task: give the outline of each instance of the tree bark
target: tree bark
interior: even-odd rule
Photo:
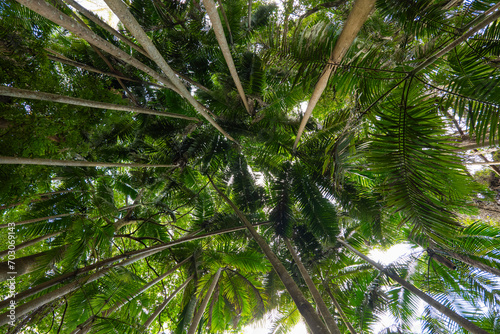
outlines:
[[[470,257],[463,255],[447,250],[442,250],[442,252],[451,257],[457,260],[467,264],[471,266],[492,274],[498,277],[500,277],[500,270],[496,268],[492,267],[481,262],[470,258]]]
[[[174,297],[175,297],[177,293],[181,290],[193,279],[194,275],[192,275],[167,298],[165,300],[155,311],[146,321],[143,326],[146,330],[156,318],[165,308]]]
[[[0,86],[0,95],[26,99],[32,99],[80,106],[101,109],[105,109],[132,112],[167,117],[184,119],[192,121],[199,121],[199,119],[184,115],[167,112],[163,112],[134,106],[120,105],[96,101],[80,99],[61,95],[43,92],[14,88],[15,87]]]
[[[364,23],[368,18],[375,5],[375,0],[356,0],[343,28],[341,33],[330,56],[328,63],[324,69],[316,85],[301,122],[299,128],[294,144],[293,149],[296,150],[301,136],[309,119],[312,114],[312,112],[319,100],[328,83],[331,73],[336,70],[339,64],[349,48],[352,44],[359,31]]]
[[[119,255],[103,260],[91,265],[79,269],[72,272],[63,274],[48,281],[28,289],[17,294],[15,299],[17,302],[29,297],[63,282],[78,275],[87,273],[93,270],[136,255],[143,255],[141,259],[145,257],[183,243],[217,235],[223,234],[246,229],[248,227],[240,226],[221,230],[200,235],[190,235],[165,244],[153,246],[145,249],[133,251]],[[0,302],[0,310],[8,306],[11,299],[11,297]],[[264,224],[268,224],[268,222],[252,225],[255,226],[259,226]],[[124,265],[123,262],[113,265],[113,266]]]
[[[198,102],[194,98],[167,63],[152,42],[121,0],[105,0],[106,3],[111,9],[120,19],[120,20],[135,37],[161,69],[179,91],[181,96],[185,98],[195,109],[229,140],[236,142],[230,135],[217,124],[207,112],[205,107]]]
[[[40,197],[40,198],[32,200],[27,203],[34,203],[42,201],[48,199],[49,196],[60,194],[75,192],[75,190],[64,190],[60,191],[57,191],[45,193],[38,194],[34,195],[34,197],[36,196]],[[11,208],[24,204],[24,202],[19,202],[14,204],[6,205],[2,205],[0,206],[0,210],[8,209]],[[48,198],[43,198],[46,197]]]
[[[5,261],[0,263],[0,283],[12,277],[17,278],[21,276],[32,272],[42,267],[40,261],[47,257],[47,254],[54,254],[54,249],[46,251],[19,258],[12,260]],[[61,255],[67,249],[67,245],[58,247]],[[49,261],[54,263],[54,258]],[[14,274],[9,274],[12,272]]]
[[[283,238],[285,244],[293,258],[298,267],[301,274],[305,281],[308,288],[311,293],[316,304],[316,306],[319,310],[331,334],[341,334],[339,329],[334,319],[325,303],[315,285],[298,255],[295,251],[287,237]]]
[[[344,322],[348,328],[351,334],[357,334],[354,328],[343,311],[340,305],[334,296],[330,289],[326,283],[327,282],[323,282],[326,291],[329,295],[331,299],[339,313]]]
[[[77,160],[59,160],[49,159],[33,158],[35,159],[28,158],[8,157],[0,156],[0,164],[8,164],[39,165],[54,166],[77,167],[143,167],[166,168],[177,167],[177,165],[151,164],[125,163],[94,162],[83,161]],[[0,227],[6,226],[6,224],[0,225]]]
[[[194,316],[191,324],[187,333],[188,334],[195,334],[196,331],[200,321],[206,308],[216,286],[220,276],[222,269],[223,268],[219,268],[214,276],[214,277],[201,304],[200,305],[198,310]]]
[[[61,214],[52,216],[48,216],[40,218],[31,219],[17,222],[13,223],[15,226],[19,226],[23,225],[42,221],[47,220],[55,219],[74,215],[74,213],[69,213],[65,214]],[[5,224],[0,225],[0,228],[4,228],[9,226],[9,223]],[[5,157],[0,157],[0,164],[4,164],[3,160],[1,159]]]
[[[73,0],[63,0],[68,4],[73,7],[97,25],[117,38],[135,50],[147,57],[150,58],[146,51],[123,35],[110,26],[99,18],[94,14]]]
[[[267,243],[258,233],[246,217],[230,199],[219,189],[218,189],[210,178],[210,181],[217,192],[231,207],[248,229],[252,236],[264,253],[268,259],[296,305],[299,311],[307,323],[313,334],[323,334],[328,333],[328,329],[322,321],[312,306],[307,300],[295,282],[286,269],[277,257],[272,251],[270,247]]]
[[[213,0],[203,0],[204,5],[208,15],[212,24],[213,29],[227,65],[229,69],[231,75],[236,86],[238,92],[247,111],[250,115],[252,114],[244,91],[235,66],[224,32],[224,30],[215,4]]]
[[[336,240],[351,251],[383,273],[397,282],[406,289],[416,295],[438,311],[445,315],[465,329],[475,334],[489,334],[488,332],[480,328],[471,322],[440,303],[396,274],[386,270],[379,264],[369,258],[351,246],[346,242],[340,239]]]
[[[58,235],[62,233],[62,231],[57,231],[59,232],[56,232],[45,235],[26,241],[15,246],[15,250],[18,251],[18,250],[26,248],[39,242]],[[0,258],[1,258],[7,255],[9,251],[8,249],[5,250],[0,252]]]

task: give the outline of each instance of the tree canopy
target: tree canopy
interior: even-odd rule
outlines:
[[[6,0],[0,3],[0,243],[2,294],[0,322],[1,333],[241,333],[244,327],[266,318],[272,325],[271,333],[287,333],[302,319],[313,334],[374,333],[374,325],[387,313],[395,320],[383,333],[411,333],[417,320],[425,333],[500,333],[500,241],[499,208],[500,158],[496,148],[500,134],[500,3],[481,0],[363,0],[323,2],[315,0],[252,1],[232,0],[103,0],[120,21],[117,28],[73,0]],[[369,256],[371,249],[385,249],[404,243],[411,252],[386,267]],[[486,165],[482,171],[472,175],[467,163]]]

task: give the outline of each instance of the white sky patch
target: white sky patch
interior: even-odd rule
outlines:
[[[119,19],[109,8],[103,0],[75,0],[82,6],[91,11],[100,17],[104,21],[116,30],[118,26]]]

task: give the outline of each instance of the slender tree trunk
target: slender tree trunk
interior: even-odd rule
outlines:
[[[252,114],[244,91],[235,66],[224,32],[224,30],[215,4],[213,0],[203,0],[204,5],[207,12],[210,18],[211,23],[218,42],[229,70],[245,108],[250,115]]]
[[[75,215],[74,213],[68,213],[64,214],[61,214],[52,216],[48,216],[40,218],[31,219],[17,222],[13,223],[15,226],[19,226],[28,224],[47,220],[51,220],[64,217]],[[0,224],[0,228],[4,228],[9,226],[9,223],[5,224]],[[5,157],[0,157],[0,164],[3,164],[2,158],[4,158]]]
[[[73,0],[63,0],[77,10],[97,25],[116,37],[124,43],[145,56],[149,58],[150,57],[147,52],[123,35],[107,24],[94,14]]]
[[[299,311],[307,323],[313,334],[323,334],[328,333],[328,329],[322,321],[312,306],[307,300],[295,282],[286,269],[277,257],[272,251],[270,247],[267,243],[258,233],[246,217],[230,199],[219,189],[215,185],[211,179],[210,181],[214,188],[218,193],[232,208],[247,228],[252,236],[264,253],[268,259],[296,305]]]
[[[128,163],[119,163],[97,162],[92,162],[76,160],[64,160],[44,159],[38,158],[32,159],[28,158],[8,157],[0,156],[0,164],[7,164],[40,165],[52,166],[79,167],[143,167],[166,168],[177,167],[177,165],[150,164]],[[1,228],[6,224],[0,226]]]
[[[221,230],[200,235],[190,235],[162,245],[153,246],[145,249],[133,251],[100,261],[94,264],[79,269],[72,272],[63,274],[48,281],[28,289],[17,294],[15,300],[18,302],[33,295],[52,287],[78,275],[84,274],[91,271],[124,259],[138,255],[143,256],[137,260],[138,260],[166,249],[183,243],[217,235],[223,234],[246,229],[248,227],[242,226],[244,227],[234,227]],[[8,306],[12,299],[8,298],[0,302],[0,310]],[[264,224],[268,224],[268,222],[252,225],[255,226],[259,226]],[[114,266],[122,266],[124,262],[113,265]]]
[[[354,248],[346,242],[340,239],[336,240],[351,251],[383,273],[397,282],[406,289],[416,295],[438,311],[445,315],[465,329],[475,334],[489,334],[488,332],[480,328],[471,322],[440,303],[396,274],[390,271],[384,269],[384,267],[369,258]]]
[[[351,334],[357,334],[354,328],[343,311],[340,305],[334,296],[330,289],[326,283],[327,282],[323,282],[325,289],[339,313],[342,319],[348,328]]]
[[[334,319],[325,303],[315,285],[295,250],[286,236],[283,240],[298,267],[301,274],[305,281],[308,288],[311,293],[316,304],[316,306],[319,310],[331,334],[340,334],[340,331]]]
[[[15,250],[18,251],[18,250],[26,248],[35,244],[39,242],[58,235],[62,233],[62,231],[57,231],[59,232],[56,232],[45,235],[26,241],[15,246]],[[9,251],[8,249],[5,250],[0,252],[0,258],[1,258],[7,255]]]
[[[331,73],[336,70],[339,64],[349,48],[352,44],[359,31],[364,23],[368,18],[375,5],[375,0],[356,0],[343,28],[341,33],[330,56],[329,61],[319,79],[312,94],[309,102],[301,122],[299,128],[294,144],[293,149],[296,150],[301,136],[309,119],[312,114],[312,112],[319,100],[328,83]]]
[[[222,269],[223,268],[219,268],[214,276],[214,277],[201,304],[200,305],[198,310],[194,316],[192,322],[188,331],[187,334],[195,334],[196,331],[200,321],[206,308],[216,286],[220,276]]]
[[[40,268],[42,264],[47,257],[47,254],[54,254],[54,249],[46,251],[23,257],[12,260],[5,261],[0,263],[0,283],[12,277],[17,278],[25,274],[30,273]],[[67,247],[67,245],[58,248],[60,253],[64,253]],[[54,258],[49,261],[54,263]]]
[[[184,264],[190,260],[193,256],[189,256],[189,257],[180,262],[172,268],[163,274],[146,284],[139,290],[130,295],[128,298],[117,303],[113,306],[100,314],[102,317],[106,317],[122,307],[124,305],[132,300],[139,295],[146,291],[150,288],[158,283],[174,272]],[[97,315],[94,315],[78,326],[71,334],[82,334],[86,333],[90,330],[92,323],[95,319]]]
[[[457,260],[467,264],[471,266],[492,274],[498,277],[500,277],[500,270],[496,268],[492,267],[481,262],[470,258],[470,257],[453,252],[449,250],[443,250],[442,252],[447,253],[445,254]]]
[[[207,113],[206,108],[197,101],[194,98],[167,63],[152,42],[121,0],[105,0],[106,3],[111,9],[120,19],[120,20],[135,37],[174,85],[180,92],[182,97],[183,97],[204,117],[218,130],[228,139],[235,142],[235,140],[216,123],[214,119]]]
[[[248,0],[248,30],[252,29],[251,28],[252,14],[252,0]]]
[[[56,94],[27,90],[4,86],[0,86],[0,95],[26,99],[32,99],[80,106],[101,109],[124,111],[160,116],[184,119],[194,121],[200,121],[196,118],[184,115],[167,112],[163,112],[139,107],[124,105],[120,105],[96,101],[80,99]]]
[[[167,298],[165,300],[155,311],[146,321],[143,326],[146,330],[156,318],[165,308],[174,297],[175,297],[178,292],[185,288],[186,285],[193,279],[194,275],[192,275]]]

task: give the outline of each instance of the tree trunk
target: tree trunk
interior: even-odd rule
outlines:
[[[354,40],[365,21],[366,21],[375,5],[375,0],[356,0],[343,28],[341,33],[330,56],[328,63],[324,69],[315,87],[301,122],[299,128],[294,144],[293,149],[296,150],[301,136],[309,119],[312,114],[312,112],[319,100],[328,83],[331,73],[336,70],[339,64]]]
[[[413,285],[394,273],[384,269],[384,267],[369,258],[351,246],[343,240],[337,239],[339,243],[343,245],[361,258],[392,279],[397,282],[406,289],[416,295],[438,311],[445,315],[465,329],[475,334],[489,334],[488,332],[480,328],[471,322],[440,303],[417,288]]]
[[[457,260],[467,264],[471,266],[492,274],[498,277],[500,277],[500,270],[496,268],[492,267],[481,262],[473,259],[465,255],[463,255],[447,250],[442,250],[445,254]]]
[[[340,331],[334,319],[325,303],[315,285],[298,255],[293,248],[289,240],[285,237],[283,240],[298,267],[301,274],[305,281],[308,288],[311,293],[316,304],[316,306],[319,310],[331,334],[340,334]]]
[[[92,162],[77,160],[62,160],[46,159],[36,158],[32,159],[28,158],[8,157],[0,156],[0,164],[8,164],[39,165],[54,166],[77,167],[145,167],[164,168],[177,167],[177,165],[150,164],[128,163],[120,163],[98,162]],[[0,227],[4,227],[5,223],[4,225],[0,225]]]
[[[51,216],[26,220],[13,223],[15,226],[19,226],[23,225],[42,221],[55,219],[69,216],[76,215],[73,213],[68,213],[66,214],[62,214]],[[0,228],[4,228],[9,226],[9,223],[5,224],[0,224]],[[2,159],[6,157],[0,157],[0,164],[5,164],[5,161],[4,163]],[[34,159],[30,159],[28,160],[32,160]]]
[[[217,188],[211,179],[210,180],[214,188],[223,199],[229,204],[240,219],[248,229],[252,236],[264,253],[268,259],[296,305],[299,311],[307,323],[313,334],[323,334],[328,333],[328,329],[322,321],[314,309],[304,296],[295,282],[286,269],[277,257],[272,251],[270,247],[264,239],[260,236],[252,225],[245,216],[228,197]]]
[[[26,248],[39,242],[58,235],[62,233],[62,231],[57,231],[59,232],[56,232],[45,235],[26,241],[15,246],[15,250],[18,251],[18,250]],[[1,258],[7,255],[9,251],[8,249],[5,250],[0,252],[0,258]]]
[[[163,274],[146,284],[139,290],[135,292],[128,298],[122,301],[115,304],[115,305],[101,313],[101,317],[106,317],[114,312],[133,299],[161,281],[174,272],[180,267],[187,262],[193,257],[189,255],[189,257],[180,262],[172,268]],[[92,316],[83,323],[76,328],[71,334],[82,334],[86,333],[91,329],[92,323],[95,319],[96,315]]]
[[[27,203],[34,203],[38,202],[43,201],[49,198],[50,196],[60,194],[75,192],[75,190],[61,190],[63,191],[58,191],[43,193],[34,195],[34,197],[40,197],[40,198],[32,200]],[[0,210],[8,209],[11,208],[24,204],[24,202],[19,202],[14,204],[6,205],[2,205],[0,206]]]
[[[348,328],[351,334],[357,334],[354,328],[343,311],[340,305],[334,296],[330,289],[326,283],[327,282],[323,282],[326,291],[329,295],[332,301],[339,313],[342,319]]]
[[[119,255],[103,260],[91,265],[79,269],[72,272],[63,274],[48,281],[28,289],[17,294],[15,300],[20,301],[33,295],[52,287],[78,275],[86,273],[104,266],[130,257],[136,255],[142,255],[141,259],[145,257],[159,252],[176,245],[191,241],[213,236],[246,229],[248,227],[242,226],[244,227],[234,227],[221,230],[200,235],[190,235],[162,245],[153,246],[145,249],[133,251]],[[0,310],[8,306],[11,299],[6,299],[0,302]],[[258,226],[269,223],[267,222],[263,223],[257,224],[253,226]],[[123,265],[123,262],[113,265],[114,266]]]
[[[120,105],[96,101],[80,99],[56,94],[34,91],[4,86],[0,86],[0,95],[26,99],[32,99],[51,102],[62,103],[79,106],[101,109],[123,111],[140,113],[144,114],[176,118],[184,119],[192,121],[200,121],[196,118],[184,115],[166,112],[157,111],[155,110],[132,106],[124,105]]]
[[[225,36],[223,27],[215,4],[213,0],[203,0],[204,5],[211,22],[216,37],[221,50],[234,82],[247,112],[251,115],[252,113],[248,104],[248,102],[239,77]]]
[[[174,297],[175,297],[177,293],[181,290],[193,279],[194,275],[192,275],[167,298],[165,300],[155,311],[146,321],[143,326],[146,330],[156,318],[165,308]]]
[[[228,139],[235,142],[235,140],[218,125],[207,112],[205,107],[195,100],[191,94],[178,78],[141,27],[121,0],[105,0],[106,3],[111,9],[120,19],[120,20],[134,36],[144,48],[155,62],[161,69],[179,91],[184,98],[204,117],[218,130]]]
[[[187,334],[195,334],[196,331],[200,321],[206,308],[219,279],[222,269],[223,268],[219,268],[214,276],[214,277],[201,304],[200,305],[198,310],[194,316],[192,322],[188,331]]]
[[[19,258],[12,260],[5,261],[0,263],[0,283],[8,279],[13,277],[17,278],[25,274],[30,273],[40,268],[44,259],[46,260],[47,254],[54,254],[54,250],[46,251]],[[67,247],[67,245],[59,247],[59,254],[63,254]],[[55,262],[53,258],[48,262],[52,263]]]

